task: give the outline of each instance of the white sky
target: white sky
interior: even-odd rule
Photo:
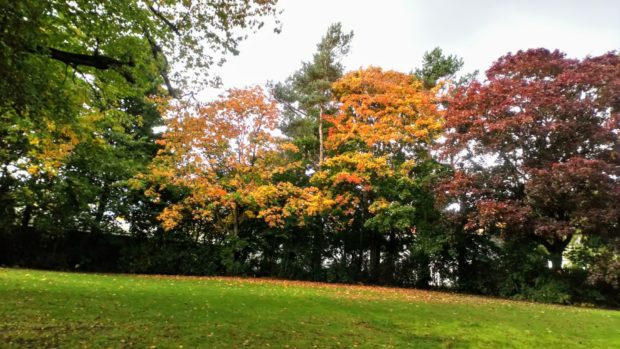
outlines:
[[[542,47],[564,51],[569,57],[580,58],[620,49],[620,0],[516,0],[512,1],[472,0],[465,1],[451,0],[442,1],[436,0],[280,0],[279,8],[285,11],[280,16],[283,27],[282,34],[275,34],[267,26],[261,31],[252,35],[240,45],[241,55],[229,58],[225,66],[215,72],[221,76],[225,88],[262,84],[269,80],[282,81],[301,66],[301,62],[311,59],[317,44],[331,23],[340,21],[346,31],[353,30],[355,34],[352,44],[352,50],[344,62],[348,70],[371,65],[408,72],[420,66],[423,53],[437,46],[441,47],[445,53],[458,55],[465,60],[464,73],[479,69],[482,73],[501,55],[521,49]],[[205,98],[214,97],[218,92],[211,89],[200,94]]]

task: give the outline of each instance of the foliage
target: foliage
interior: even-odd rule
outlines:
[[[1,38],[0,69],[4,77],[0,85],[0,205],[3,231],[19,230],[25,233],[40,231],[62,234],[73,229],[96,232],[119,232],[128,219],[139,215],[141,221],[131,225],[133,230],[148,221],[150,226],[141,232],[153,231],[155,208],[146,202],[144,195],[128,186],[128,180],[145,169],[155,152],[153,128],[162,122],[149,96],[167,94],[176,98],[197,85],[204,86],[209,80],[209,68],[227,53],[237,54],[237,47],[246,30],[256,30],[262,26],[265,19],[275,14],[275,1],[222,1],[215,3],[200,1],[153,1],[131,0],[114,2],[98,1],[50,1],[28,0],[18,2],[0,1],[0,25],[4,30]],[[167,62],[183,64],[183,70],[173,70]]]
[[[414,226],[421,223],[420,217],[415,214],[416,210],[424,211],[428,208],[421,207],[420,192],[424,192],[423,182],[416,174],[425,161],[429,161],[428,146],[441,128],[441,115],[434,103],[432,93],[422,89],[421,83],[410,75],[389,71],[385,72],[378,68],[370,68],[347,74],[333,85],[334,94],[339,100],[340,106],[337,114],[325,118],[331,125],[326,143],[329,156],[319,171],[312,176],[311,182],[326,192],[326,196],[334,198],[335,206],[332,217],[337,231],[358,231],[362,239],[366,238],[370,240],[371,257],[370,266],[371,278],[378,280],[381,234],[389,235],[389,241],[386,245],[388,264],[394,264],[397,235],[406,238]],[[386,280],[393,280],[393,271],[387,271]]]
[[[487,73],[487,82],[475,82],[457,91],[449,101],[450,106],[446,115],[446,141],[442,148],[443,154],[457,169],[446,190],[452,198],[465,197],[467,201],[452,201],[469,211],[466,229],[506,237],[524,234],[545,246],[556,270],[561,268],[562,253],[575,234],[617,236],[620,196],[618,178],[618,113],[616,109],[620,74],[620,59],[614,54],[588,58],[581,61],[566,59],[562,53],[538,49],[503,56]]]
[[[461,69],[464,63],[463,59],[453,55],[445,56],[441,48],[437,47],[430,52],[426,51],[423,57],[422,68],[416,69],[414,74],[423,82],[425,88],[431,88],[437,85],[440,79],[449,79],[454,77],[455,73]]]
[[[285,83],[280,83],[273,85],[273,93],[275,97],[284,107],[285,123],[283,129],[287,135],[297,139],[301,139],[318,136],[315,128],[322,117],[319,113],[329,113],[333,107],[333,98],[331,94],[331,85],[342,76],[344,68],[341,62],[342,58],[347,55],[350,49],[350,43],[353,37],[353,32],[344,33],[340,22],[330,25],[325,35],[317,45],[317,51],[310,62],[302,62],[302,67],[287,79]]]
[[[182,188],[188,193],[182,201],[169,206],[159,215],[165,229],[171,230],[187,215],[223,233],[238,235],[240,222],[259,216],[264,216],[277,221],[281,219],[259,210],[256,204],[278,188],[269,185],[270,171],[277,171],[267,160],[276,147],[276,140],[273,134],[278,123],[279,116],[275,102],[267,99],[259,87],[243,90],[229,90],[226,95],[211,103],[194,107],[182,105],[170,108],[166,132],[160,142],[164,147],[155,159],[150,171],[154,182],[160,186],[149,190],[157,201],[157,190],[172,186]]]
[[[318,44],[311,61],[303,62],[301,68],[292,75],[283,83],[271,84],[271,92],[281,107],[283,119],[281,129],[298,151],[290,155],[289,161],[299,162],[298,170],[288,179],[302,189],[303,197],[296,201],[297,210],[304,207],[307,215],[302,214],[301,225],[281,232],[289,242],[283,245],[287,251],[283,251],[284,261],[291,260],[289,256],[295,256],[292,260],[300,262],[295,264],[303,264],[309,261],[314,280],[324,280],[324,259],[330,257],[326,232],[326,219],[324,215],[334,202],[328,197],[323,197],[322,192],[309,185],[310,175],[322,166],[325,156],[324,131],[328,126],[323,119],[324,114],[333,113],[337,108],[330,86],[343,75],[344,68],[341,61],[349,52],[353,32],[345,33],[340,23],[331,24],[326,33]],[[305,271],[297,275],[306,275]],[[290,270],[289,266],[283,269]]]
[[[247,275],[444,288],[458,291],[550,302],[619,305],[620,173],[620,57],[615,53],[570,60],[560,51],[533,49],[499,57],[481,82],[473,74],[455,77],[464,61],[437,48],[425,54],[420,67],[408,74],[371,67],[346,72],[342,61],[349,51],[353,35],[338,23],[331,25],[316,47],[316,53],[284,82],[269,85],[269,96],[259,87],[230,89],[213,102],[197,102],[192,92],[219,82],[209,69],[237,50],[242,39],[271,21],[279,31],[274,0],[170,1],[166,0],[74,1],[0,1],[0,73],[0,263],[49,268],[157,273]]]

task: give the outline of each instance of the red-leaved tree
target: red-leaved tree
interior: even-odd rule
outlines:
[[[518,235],[530,237],[546,247],[554,270],[561,269],[563,252],[575,234],[614,237],[619,236],[620,198],[620,57],[614,53],[578,60],[566,58],[563,52],[533,49],[503,56],[489,69],[483,82],[476,81],[451,93],[446,114],[446,138],[440,153],[454,165],[456,176],[444,186],[444,194],[468,213],[465,228],[478,233],[497,234],[506,238]]]

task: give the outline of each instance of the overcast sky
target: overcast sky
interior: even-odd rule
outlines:
[[[302,61],[310,59],[315,51],[316,45],[331,23],[342,22],[344,30],[353,30],[355,34],[350,55],[344,61],[347,70],[371,65],[408,72],[419,66],[424,52],[438,46],[447,53],[459,55],[465,60],[464,72],[476,70],[484,71],[501,55],[521,49],[542,47],[563,50],[570,57],[580,58],[620,49],[620,0],[517,0],[513,1],[489,0],[450,1],[428,0],[280,0],[282,34],[276,34],[269,30],[263,30],[251,36],[240,45],[240,56],[230,57],[226,65],[216,72],[222,77],[225,88],[262,84],[268,80],[280,81],[299,68]],[[204,97],[213,96],[214,90],[204,92]]]

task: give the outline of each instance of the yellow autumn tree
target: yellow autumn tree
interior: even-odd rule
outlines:
[[[274,101],[266,97],[260,86],[246,89],[231,89],[215,101],[202,105],[178,105],[168,107],[167,113],[169,117],[165,134],[160,142],[163,148],[154,160],[149,173],[151,182],[157,184],[148,189],[148,194],[158,200],[162,190],[168,187],[180,188],[184,198],[167,206],[159,217],[165,229],[172,229],[184,219],[197,220],[204,222],[219,230],[236,234],[242,221],[257,215],[252,209],[256,202],[252,195],[263,193],[258,188],[269,182],[270,170],[266,169],[265,159],[274,158],[268,155],[277,149],[276,127],[279,121],[279,112]]]
[[[420,188],[424,171],[430,167],[421,165],[430,162],[429,147],[434,138],[438,136],[442,127],[442,114],[435,101],[435,92],[424,89],[422,83],[412,75],[372,67],[348,73],[332,85],[333,93],[341,105],[336,115],[324,117],[331,125],[325,144],[328,156],[311,180],[312,184],[320,188],[324,196],[334,198],[332,217],[333,224],[345,232],[359,231],[359,241],[370,241],[370,274],[377,278],[381,247],[386,242],[385,235],[389,235],[390,246],[394,247],[393,241],[401,234],[408,234],[418,219],[417,212],[421,211]]]
[[[318,189],[314,188],[299,188],[285,180],[274,178],[301,164],[287,161],[286,153],[296,152],[297,148],[278,135],[277,128],[280,116],[276,103],[265,95],[260,86],[246,89],[232,89],[215,101],[202,105],[177,105],[167,107],[168,120],[166,131],[160,143],[163,147],[151,165],[148,180],[152,184],[146,193],[158,201],[165,189],[175,189],[182,198],[169,202],[159,217],[165,230],[171,230],[185,220],[202,223],[218,231],[237,236],[241,225],[248,220],[258,219],[273,227],[282,227],[287,219],[303,221],[297,218],[316,209],[317,196],[303,201]]]
[[[322,169],[314,175],[312,181],[318,185],[329,186],[336,190],[347,186],[351,189],[335,195],[343,205],[351,204],[356,205],[363,193],[373,191],[378,181],[399,176],[406,178],[410,175],[417,162],[428,159],[428,148],[433,139],[440,134],[442,126],[442,116],[437,107],[434,91],[424,90],[422,82],[411,75],[393,71],[384,71],[380,68],[371,68],[350,72],[332,85],[333,93],[341,104],[337,115],[324,117],[332,124],[325,144],[330,156],[325,162]],[[352,214],[354,207],[350,207],[343,211]]]

